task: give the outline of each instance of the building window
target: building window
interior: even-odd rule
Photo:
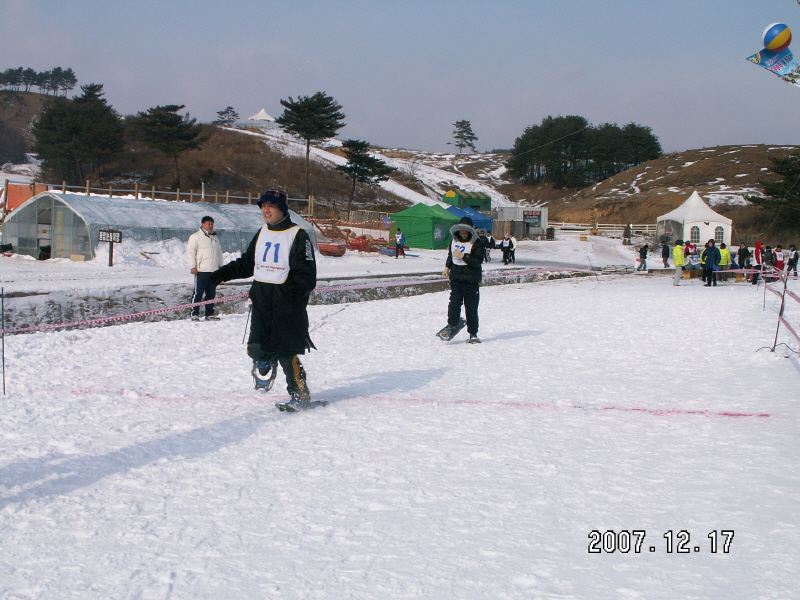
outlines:
[[[724,242],[724,228],[721,226],[717,226],[715,229],[715,236],[714,234],[715,241],[718,245]]]
[[[690,239],[691,243],[696,245],[700,243],[700,230],[698,226],[692,226],[690,233]]]

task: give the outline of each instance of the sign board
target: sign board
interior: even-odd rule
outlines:
[[[98,242],[103,242],[122,243],[122,233],[118,231],[108,230],[98,230]]]
[[[523,220],[525,223],[534,227],[542,227],[542,212],[539,210],[527,210],[523,212]]]

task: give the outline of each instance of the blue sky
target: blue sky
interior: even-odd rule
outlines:
[[[190,115],[208,123],[229,104],[245,119],[263,108],[276,117],[283,111],[279,99],[325,91],[342,104],[347,124],[337,137],[361,139],[383,146],[440,151],[451,150],[453,123],[463,119],[471,121],[479,151],[511,147],[523,130],[547,116],[578,114],[595,124],[634,122],[651,127],[667,151],[740,143],[800,144],[800,91],[745,59],[761,48],[761,31],[772,22],[784,22],[800,35],[800,5],[794,0],[415,0],[225,0],[1,0],[0,5],[0,69],[22,66],[40,70],[72,67],[81,83],[103,83],[108,101],[124,116],[162,104],[185,104]]]

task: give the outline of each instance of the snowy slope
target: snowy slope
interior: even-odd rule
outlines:
[[[414,191],[393,180],[384,181],[377,185],[413,203],[423,203],[429,205],[439,204],[445,207],[450,206],[438,200],[444,192],[454,187],[467,191],[488,193],[492,198],[493,206],[510,206],[515,204],[491,185],[480,182],[465,175],[433,166],[431,157],[440,160],[449,157],[451,163],[455,156],[419,152],[409,153],[408,158],[389,157],[379,152],[370,153],[403,173],[411,175],[425,186],[429,193],[424,195]],[[230,129],[262,138],[273,148],[291,156],[305,156],[305,144],[277,127],[267,127],[260,133],[250,130]],[[338,165],[346,164],[347,160],[322,148],[312,147],[311,152],[316,159]],[[330,147],[336,147],[342,145],[338,140],[332,139],[325,143]],[[494,179],[499,178],[500,170],[494,173]],[[395,149],[393,153],[400,152]]]
[[[776,303],[752,286],[730,284],[707,290],[696,279],[677,289],[669,279],[631,276],[484,288],[481,293],[481,345],[439,343],[432,335],[443,323],[448,294],[310,308],[312,336],[319,349],[303,358],[313,396],[332,405],[296,416],[276,412],[272,402],[287,397],[281,386],[265,397],[252,391],[242,339],[245,316],[229,316],[216,323],[166,322],[7,337],[6,344],[7,394],[0,418],[0,598],[343,599],[429,598],[442,599],[794,598],[800,549],[800,500],[798,360],[756,350],[773,342]],[[646,531],[641,552],[588,553],[592,531]],[[665,532],[690,532],[689,554],[667,553]],[[735,531],[729,552],[710,553],[709,532]]]

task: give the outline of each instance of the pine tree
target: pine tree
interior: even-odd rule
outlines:
[[[134,122],[135,137],[149,147],[162,151],[167,157],[174,159],[175,173],[175,187],[180,187],[180,174],[178,156],[185,151],[200,148],[207,137],[201,135],[203,126],[196,125],[196,119],[190,118],[189,114],[182,116],[176,113],[186,107],[182,105],[166,105],[151,108],[144,112],[139,112]]]
[[[287,100],[280,99],[280,104],[285,107],[284,113],[274,121],[285,129],[284,130],[301,138],[306,142],[305,169],[305,186],[306,198],[310,197],[309,175],[310,147],[312,142],[318,142],[335,136],[337,131],[346,125],[343,121],[345,115],[339,111],[342,107],[331,97],[322,92],[318,92],[311,96],[299,96],[296,101],[291,97]]]
[[[229,106],[222,111],[217,111],[218,118],[212,122],[215,125],[219,125],[229,127],[235,123],[239,120],[240,116],[231,106]]]
[[[77,83],[77,78],[71,68],[68,68],[62,72],[61,79],[58,86],[60,90],[64,92],[65,97],[67,92],[73,89]]]
[[[475,147],[474,142],[478,139],[472,130],[470,121],[464,120],[455,122],[454,127],[456,128],[453,132],[454,139],[456,140],[455,146],[459,149],[459,154],[465,148],[469,148],[475,153]]]
[[[769,169],[774,173],[784,177],[779,181],[761,181],[766,197],[747,196],[746,199],[756,205],[760,206],[776,215],[776,220],[781,216],[781,223],[785,226],[795,226],[800,225],[800,153],[795,153],[785,157],[770,157],[774,165]]]
[[[44,162],[45,167],[59,172],[64,180],[74,183],[82,182],[88,177],[94,175],[102,179],[104,166],[121,152],[124,146],[123,127],[119,116],[103,97],[102,84],[89,84],[81,87],[83,94],[71,101],[57,96],[44,109],[31,131],[36,140],[32,149]]]
[[[31,86],[35,85],[36,83],[38,73],[34,69],[30,68],[26,68],[22,73],[22,82],[25,86],[25,90],[26,92],[30,91]]]
[[[342,143],[342,150],[348,160],[346,165],[337,166],[336,169],[346,174],[351,179],[352,185],[349,206],[351,210],[355,197],[357,183],[373,184],[389,179],[389,175],[396,169],[387,165],[384,161],[369,154],[369,143],[365,141],[354,140],[350,139]]]

